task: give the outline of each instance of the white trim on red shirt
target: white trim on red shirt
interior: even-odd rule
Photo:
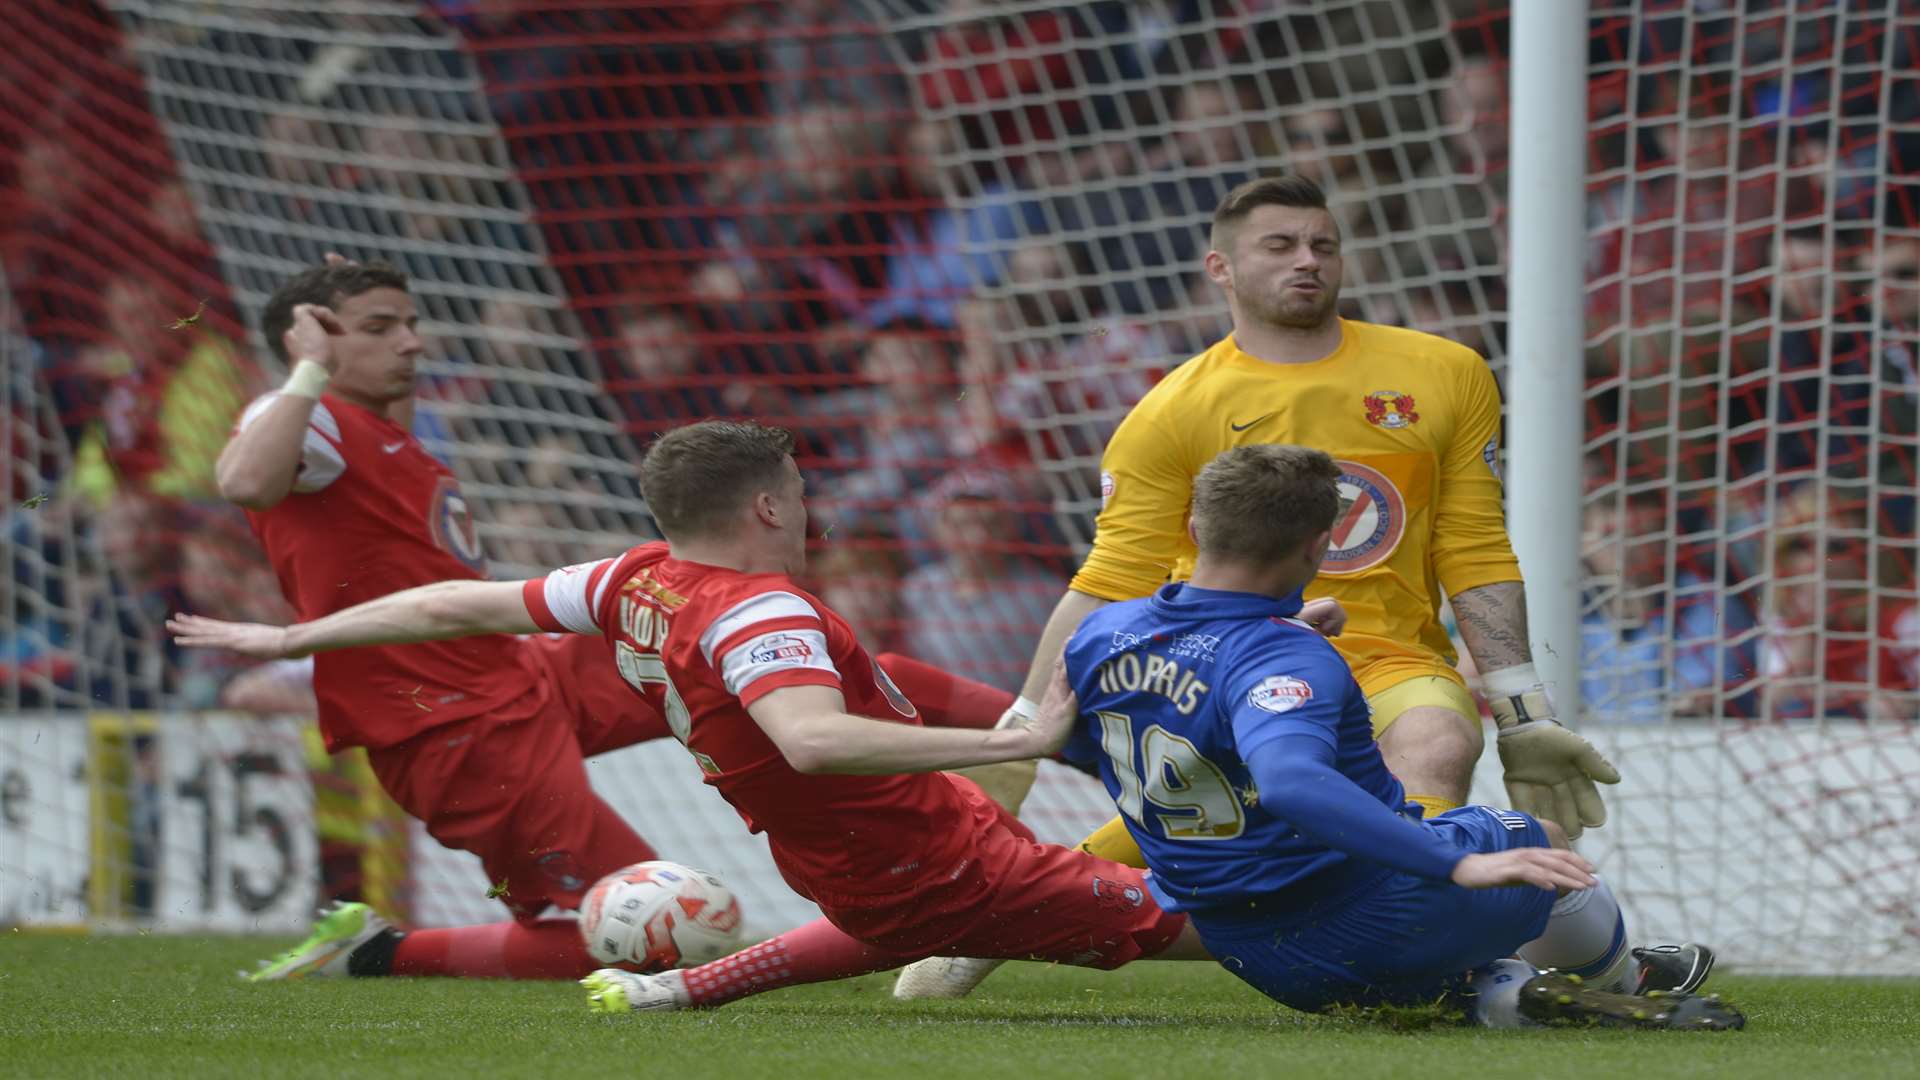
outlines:
[[[545,630],[590,634],[602,632],[596,616],[614,575],[610,572],[617,558],[607,558],[555,569],[543,577],[529,580],[523,588],[523,598],[535,623]]]
[[[756,595],[739,602],[716,617],[701,635],[699,644],[703,657],[717,670],[716,652],[728,644],[729,639],[762,623],[777,620],[802,620],[816,627],[823,625],[817,611],[804,599],[793,593],[782,591],[770,591]]]
[[[716,667],[728,692],[745,700],[755,682],[770,676],[807,672],[813,677],[798,682],[830,681],[838,686],[840,677],[830,657],[825,632],[815,629],[785,628],[756,635],[727,650]]]
[[[727,691],[746,702],[759,695],[748,692],[753,685],[771,676],[784,676],[773,680],[780,685],[819,684],[839,686],[842,677],[831,659],[822,618],[809,602],[794,593],[775,590],[748,597],[725,611],[708,626],[699,639],[700,651],[722,680]]]
[[[301,459],[292,488],[295,492],[308,493],[324,489],[345,472],[346,462],[338,447],[341,437],[338,423],[323,402],[316,401],[303,437]],[[267,409],[281,395],[277,390],[260,396],[244,410],[236,425],[236,433],[243,431]]]

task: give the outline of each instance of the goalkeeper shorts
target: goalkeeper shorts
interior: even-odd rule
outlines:
[[[1361,682],[1372,710],[1373,735],[1376,739],[1405,712],[1415,707],[1439,707],[1455,712],[1477,728],[1481,717],[1478,705],[1470,692],[1458,682],[1441,676],[1417,676],[1377,688]]]

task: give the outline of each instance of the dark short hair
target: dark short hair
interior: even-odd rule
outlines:
[[[1326,452],[1301,446],[1281,444],[1252,444],[1225,451],[1204,467],[1194,481],[1192,518],[1201,553],[1266,563],[1292,555],[1304,542],[1331,528],[1340,511],[1339,467]]]
[[[290,361],[282,339],[292,324],[294,308],[302,303],[334,307],[353,297],[378,288],[391,288],[406,292],[410,286],[406,275],[390,264],[378,260],[365,263],[315,267],[304,271],[283,283],[270,297],[261,315],[261,329],[269,347],[283,364]]]
[[[777,485],[784,473],[783,464],[794,448],[793,435],[786,429],[747,422],[712,420],[672,429],[653,443],[641,465],[641,492],[662,532],[671,540],[714,534],[729,524],[746,498]]]
[[[1302,175],[1284,173],[1243,182],[1229,191],[1217,206],[1212,221],[1211,243],[1215,250],[1222,249],[1225,234],[1241,223],[1257,208],[1268,205],[1313,209],[1328,209],[1325,193],[1314,181]]]

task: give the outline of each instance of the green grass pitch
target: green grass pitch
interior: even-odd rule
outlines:
[[[0,1077],[340,1076],[751,1078],[956,1077],[1255,1080],[1266,1077],[1404,1078],[1782,1076],[1920,1076],[1920,981],[1721,977],[1714,984],[1749,1013],[1747,1031],[1720,1034],[1577,1031],[1390,1030],[1372,1021],[1304,1017],[1279,1008],[1210,964],[1144,963],[1112,974],[1030,964],[1009,965],[969,1001],[902,1004],[890,1000],[890,975],[772,993],[711,1012],[612,1018],[587,1013],[582,990],[571,984],[438,980],[323,980],[255,986],[237,983],[233,973],[282,943],[260,939],[43,935],[0,931]]]

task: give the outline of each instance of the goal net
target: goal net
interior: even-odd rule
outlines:
[[[1212,206],[1235,182],[1282,168],[1309,174],[1329,191],[1347,243],[1346,313],[1455,337],[1505,369],[1508,57],[1504,4],[1363,0],[1046,4],[863,0],[848,3],[308,0],[31,0],[6,9],[4,192],[18,207],[0,255],[16,317],[4,328],[15,498],[8,517],[10,647],[0,774],[30,778],[0,819],[39,859],[0,867],[0,918],[288,928],[319,889],[358,888],[428,924],[499,918],[473,861],[402,830],[361,769],[310,762],[300,719],[239,720],[232,684],[296,694],[299,678],[169,649],[155,618],[171,606],[261,619],[286,616],[242,521],[212,495],[208,471],[236,404],[279,378],[255,327],[274,284],[329,252],[389,259],[409,273],[431,338],[417,434],[458,473],[496,578],[534,573],[652,536],[631,465],[654,432],[702,416],[753,416],[797,430],[821,526],[810,576],[868,641],[1007,688],[1019,684],[1037,631],[1091,534],[1103,442],[1152,380],[1226,332],[1225,310],[1198,268]],[[1913,972],[1920,861],[1911,829],[1920,765],[1914,499],[1920,103],[1913,4],[1699,5],[1592,0],[1589,119],[1588,278],[1583,728],[1623,769],[1607,826],[1586,839],[1646,937],[1708,939],[1750,970]],[[594,784],[666,854],[720,870],[769,930],[808,914],[674,746],[648,744],[595,759]],[[1027,815],[1049,839],[1071,840],[1111,812],[1096,784],[1050,765]],[[1492,771],[1476,796],[1505,802]]]

